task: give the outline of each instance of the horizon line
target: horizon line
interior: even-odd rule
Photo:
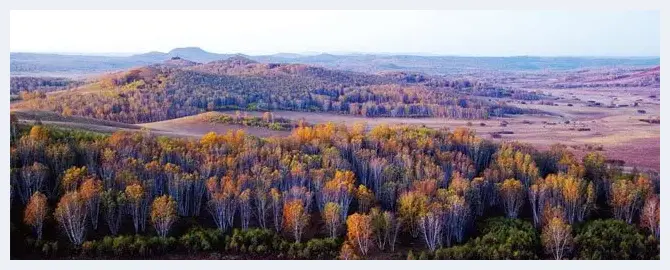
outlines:
[[[223,53],[208,51],[198,47],[188,47],[177,47],[167,52],[155,50],[144,52],[60,52],[38,51],[14,51],[10,50],[10,54],[18,53],[33,54],[44,54],[74,56],[89,56],[112,57],[119,57],[119,58],[136,56],[144,54],[155,53],[167,54],[174,49],[181,49],[188,48],[199,49],[207,53],[229,55],[262,56],[272,56],[282,54],[293,54],[301,56],[315,56],[327,54],[338,56],[366,55],[375,56],[408,56],[431,57],[456,57],[489,58],[506,58],[525,57],[548,58],[660,58],[660,55],[569,55],[532,55],[528,54],[508,55],[487,55],[465,54],[447,54],[424,52],[426,53],[418,52],[308,52],[286,52],[264,53],[223,52]]]

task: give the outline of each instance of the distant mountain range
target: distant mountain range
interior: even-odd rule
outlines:
[[[175,48],[168,52],[151,52],[127,56],[104,56],[61,54],[23,53],[10,53],[10,71],[12,76],[70,76],[87,75],[124,69],[158,63],[174,58],[179,58],[201,63],[227,59],[236,56],[242,56],[263,63],[300,63],[361,72],[405,71],[439,75],[461,75],[484,71],[489,72],[503,72],[580,69],[610,67],[647,67],[660,65],[660,57],[607,58],[587,57],[532,57],[528,56],[512,57],[477,57],[398,55],[380,54],[350,54],[342,55],[326,54],[308,55],[285,53],[252,56],[239,54],[221,54],[209,52],[197,47]]]

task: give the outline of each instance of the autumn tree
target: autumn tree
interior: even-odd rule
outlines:
[[[360,259],[356,253],[355,249],[352,246],[348,241],[345,241],[342,246],[340,252],[339,256],[338,258],[342,260],[355,260]]]
[[[322,212],[322,217],[326,225],[327,230],[331,238],[336,238],[338,235],[338,231],[342,223],[340,206],[333,202],[328,202],[325,206]]]
[[[516,179],[521,182],[524,187],[528,187],[535,180],[539,177],[539,171],[531,155],[515,148],[516,147],[512,144],[507,143],[502,145],[500,150],[497,153],[495,159],[495,168],[501,171],[503,179],[507,179],[511,178]]]
[[[341,171],[337,170],[332,180],[326,182],[320,194],[319,207],[321,210],[327,202],[334,202],[340,205],[342,219],[345,219],[350,205],[354,197],[355,189],[354,187],[355,177],[354,173],[350,171]]]
[[[297,199],[293,199],[284,204],[283,211],[283,225],[286,230],[292,234],[294,239],[296,243],[300,242],[303,233],[306,226],[308,225],[309,217],[305,209],[303,201]]]
[[[356,196],[358,203],[358,211],[361,213],[367,213],[372,206],[373,206],[375,198],[375,195],[368,188],[363,185],[359,185],[358,189],[356,191]]]
[[[154,199],[152,204],[151,211],[151,221],[155,228],[159,236],[165,238],[168,233],[170,228],[177,218],[176,203],[170,196],[164,195]]]
[[[35,232],[38,242],[42,239],[42,231],[44,221],[46,218],[49,210],[46,196],[39,192],[35,192],[31,197],[26,206],[24,217],[24,222],[28,225],[32,227]]]
[[[523,205],[524,201],[524,189],[523,185],[520,180],[511,179],[507,179],[503,182],[498,184],[498,189],[503,202],[504,209],[507,217],[512,218],[516,218]]]
[[[35,162],[41,162],[43,159],[44,148],[45,148],[49,138],[49,134],[46,128],[40,125],[34,125],[30,130],[29,134],[21,137],[16,145],[17,147],[17,154],[23,165],[26,166],[33,164]],[[27,195],[30,196],[31,194]]]
[[[63,195],[60,200],[55,211],[55,216],[61,227],[67,236],[71,243],[77,246],[81,245],[84,240],[86,229],[87,214],[85,201],[77,191],[70,191]]]
[[[347,238],[350,243],[359,250],[364,257],[368,252],[370,247],[373,240],[372,238],[373,236],[372,224],[370,216],[365,214],[356,213],[349,216],[346,221],[347,229]]]
[[[403,224],[405,224],[407,230],[411,233],[413,237],[417,237],[419,232],[418,223],[420,218],[427,212],[428,206],[428,200],[426,196],[417,192],[413,191],[408,191],[410,192],[403,193],[398,200],[399,208],[398,210],[399,218]]]
[[[450,190],[447,195],[441,194],[438,195],[444,208],[443,222],[444,228],[444,237],[447,246],[451,246],[453,238],[459,243],[463,241],[465,237],[465,233],[471,217],[471,210],[465,197],[455,194]]]
[[[609,199],[609,203],[612,208],[613,214],[615,218],[625,221],[630,224],[632,221],[642,202],[642,196],[641,191],[635,184],[635,183],[626,179],[620,179],[614,181],[611,185]]]
[[[437,248],[441,246],[442,235],[443,223],[443,217],[444,213],[443,206],[438,203],[432,203],[429,207],[427,212],[422,214],[419,219],[419,227],[422,233],[425,242],[428,248],[433,253]]]
[[[146,222],[147,216],[146,217],[148,207],[147,198],[143,187],[139,184],[134,184],[126,187],[125,191],[125,195],[128,205],[128,210],[132,218],[135,231],[137,233],[144,231]]]
[[[250,189],[246,189],[240,193],[238,197],[239,204],[241,222],[241,226],[243,230],[247,230],[248,229],[251,218],[252,207],[251,206],[251,191]]]
[[[97,230],[99,212],[100,198],[102,191],[102,182],[95,178],[89,176],[82,184],[79,189],[79,191],[86,204],[86,207],[88,211],[88,216],[89,216],[94,230]]]
[[[180,216],[194,216],[199,214],[200,209],[201,199],[205,191],[206,182],[199,176],[198,172],[189,173],[184,171],[180,166],[169,163],[164,166],[164,170],[167,176],[168,193],[177,202],[178,208],[178,212]]]
[[[530,203],[533,219],[534,225],[538,228],[542,226],[543,212],[546,204],[547,198],[547,189],[545,184],[539,183],[534,183],[529,187],[528,194],[528,198]]]
[[[271,207],[271,198],[270,189],[271,179],[262,179],[264,180],[259,180],[256,186],[252,192],[256,219],[261,228],[268,228],[267,222],[268,212]],[[277,174],[267,173],[263,174],[262,177],[266,177],[272,175],[278,177],[278,173],[276,170]]]
[[[117,235],[120,227],[126,204],[126,197],[124,192],[120,192],[116,190],[109,189],[102,192],[101,197],[101,202],[103,209],[105,220],[111,234],[113,235]]]
[[[215,177],[210,178],[207,183],[207,187],[209,198],[208,204],[208,209],[214,220],[219,230],[223,232],[227,231],[228,228],[232,226],[233,219],[237,210],[235,186],[231,177],[225,176],[219,180]]]
[[[16,185],[19,192],[18,192],[23,203],[26,204],[35,192],[42,191],[44,183],[47,178],[48,172],[48,167],[38,162],[36,162],[31,165],[22,167],[20,172],[21,176],[21,180]]]
[[[558,215],[558,216],[549,217],[542,230],[541,239],[546,253],[550,255],[557,260],[563,259],[571,250],[573,242],[573,238],[571,232],[571,226],[567,224],[562,216]]]
[[[400,224],[396,218],[393,212],[387,211],[382,211],[378,208],[373,208],[370,212],[370,216],[372,224],[373,230],[373,234],[379,250],[384,250],[388,245],[392,252],[395,248],[395,244],[400,227]]]
[[[68,169],[64,172],[61,180],[62,186],[65,191],[72,191],[76,190],[79,186],[89,175],[87,167],[83,166],[84,167],[76,167],[76,166]]]
[[[282,223],[283,204],[282,195],[276,188],[272,188],[270,191],[270,199],[271,199],[270,203],[272,211],[273,223],[274,227],[277,232],[281,231],[282,226],[281,221]]]
[[[538,181],[537,187],[531,187],[529,194],[534,213],[539,213],[545,208],[538,208],[545,203],[545,207],[557,207],[562,210],[566,221],[570,224],[583,221],[590,211],[595,207],[596,199],[596,193],[594,184],[576,175],[568,173],[561,173],[557,174],[550,174],[542,181]]]
[[[641,221],[641,226],[648,229],[655,238],[660,239],[660,197],[657,193],[648,197],[645,202],[642,211],[640,219]]]
[[[117,154],[115,150],[108,148],[106,148],[101,151],[100,162],[100,174],[104,184],[104,188],[107,189],[116,188],[116,182],[114,181],[116,176],[116,168],[118,165],[116,164]]]

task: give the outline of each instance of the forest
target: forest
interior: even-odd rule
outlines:
[[[83,82],[69,79],[65,78],[53,77],[10,77],[10,94],[18,95],[22,92],[48,92],[68,89],[83,84]]]
[[[194,258],[215,259],[644,259],[660,259],[660,175],[651,171],[627,170],[606,162],[601,154],[593,151],[579,160],[566,146],[558,144],[543,152],[523,143],[493,143],[462,127],[454,130],[380,125],[368,130],[364,123],[348,126],[330,123],[309,126],[300,122],[287,137],[257,138],[240,130],[223,134],[209,133],[199,139],[158,137],[147,130],[136,132],[119,131],[110,135],[20,122],[11,117],[11,258],[90,259]],[[230,90],[216,95],[203,94],[214,90],[198,84],[184,84],[182,90],[192,94],[183,101],[171,86],[173,76],[187,76],[190,82],[204,82],[210,75],[192,72],[174,74],[152,69],[158,73],[109,83],[129,89],[116,95],[83,95],[45,101],[51,106],[71,106],[72,114],[131,122],[147,121],[194,113],[209,106],[246,105],[255,100],[256,106],[306,106],[314,95],[307,90],[290,99],[281,90],[262,97],[249,90],[243,98],[232,83],[222,83]],[[335,91],[338,100],[347,104],[359,104],[342,99],[342,92],[355,100],[370,98],[381,103],[382,94],[353,98],[350,91]],[[262,84],[260,80],[236,80],[223,76],[215,79]],[[473,109],[478,105],[467,103],[456,107]],[[416,95],[417,99],[430,99],[431,95]],[[330,96],[325,88],[320,96]],[[164,95],[171,91],[175,99]]]
[[[68,116],[73,115],[134,124],[160,121],[198,114],[208,111],[229,110],[273,111],[280,110],[335,113],[368,117],[440,117],[456,119],[485,119],[515,114],[542,114],[537,110],[517,108],[503,101],[489,100],[479,97],[511,97],[523,100],[537,100],[544,96],[534,93],[499,88],[486,83],[464,79],[455,79],[401,72],[370,74],[336,70],[299,64],[287,64],[259,63],[243,57],[237,57],[201,64],[182,59],[177,57],[166,62],[105,75],[80,87],[76,90],[55,95],[37,95],[22,103],[15,104],[14,108],[53,111]]]

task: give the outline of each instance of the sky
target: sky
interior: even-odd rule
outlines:
[[[660,13],[656,11],[10,11],[10,52],[84,53],[89,54],[114,53],[129,54],[156,51],[166,52],[176,47],[198,47],[215,53],[243,53],[252,55],[281,53],[398,53],[438,55],[485,56],[606,56],[610,57],[631,56],[660,56]]]

